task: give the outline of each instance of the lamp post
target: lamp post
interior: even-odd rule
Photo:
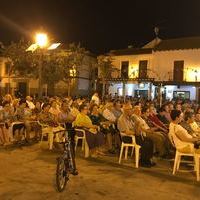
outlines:
[[[61,43],[54,43],[50,45],[49,44],[48,37],[46,33],[37,33],[35,36],[35,43],[30,46],[26,51],[32,51],[32,52],[38,49],[38,47],[41,51],[39,53],[39,59],[38,76],[38,97],[41,98],[42,96],[43,85],[42,74],[42,68],[43,60],[44,50],[53,50],[57,48]]]
[[[43,33],[38,33],[37,35],[36,33],[35,41],[38,46],[41,50],[39,61],[38,77],[38,89],[39,89],[38,93],[38,97],[41,98],[42,96],[42,88],[43,90],[42,84],[43,86],[42,81],[42,71],[43,57],[42,59],[43,55],[43,49],[47,46],[48,42],[48,39],[47,34]]]
[[[72,69],[69,70],[69,76],[70,74],[69,78],[70,76],[69,80],[68,91],[68,96],[72,95],[71,94],[71,88],[72,84],[74,84],[74,82],[73,82],[75,77],[76,77],[77,73],[75,66],[73,66]]]

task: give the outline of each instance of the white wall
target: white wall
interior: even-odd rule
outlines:
[[[153,52],[153,54],[152,65],[159,75],[155,80],[159,80],[168,81],[170,77],[173,78],[173,73],[174,61],[183,60],[184,62],[184,80],[187,81],[195,81],[195,72],[193,71],[197,70],[198,76],[197,75],[198,80],[196,81],[200,81],[200,49],[189,49],[185,50],[177,50],[163,51],[159,51]]]
[[[128,55],[116,56],[112,56],[113,60],[113,65],[120,70],[121,70],[121,62],[124,61],[129,61],[129,76],[130,78],[134,78],[138,77],[139,63],[139,61],[143,60],[147,60],[148,61],[147,68],[152,69],[152,54],[142,54],[140,55]],[[135,71],[135,76],[134,74]]]

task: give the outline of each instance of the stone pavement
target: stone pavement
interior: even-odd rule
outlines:
[[[130,161],[123,162],[123,166],[117,163],[117,157],[103,157],[95,159],[84,159],[80,152],[78,153],[77,160],[77,166],[79,170],[79,175],[75,177],[71,176],[66,189],[63,193],[57,193],[55,186],[55,180],[56,158],[59,154],[58,152],[49,152],[48,150],[40,149],[38,144],[26,147],[18,148],[0,149],[0,200],[70,200],[112,200],[110,199],[121,200],[155,200],[159,199],[166,200],[200,200],[200,183],[196,182],[195,174],[191,172],[178,172],[177,176],[172,176],[171,171],[171,164],[167,161],[159,161],[156,167],[149,169],[142,168],[136,169],[133,167],[133,163]]]

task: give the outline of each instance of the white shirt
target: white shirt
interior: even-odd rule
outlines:
[[[27,103],[29,108],[32,109],[36,108],[35,107],[34,103],[30,101],[27,101],[26,99],[26,103]]]
[[[192,136],[188,133],[186,129],[185,129],[181,126],[178,124],[170,123],[169,130],[169,137],[173,145],[174,144],[176,148],[176,149],[180,150],[184,148],[188,147],[190,148],[190,152],[187,153],[191,153],[194,152],[194,144],[189,142],[182,141],[176,134],[177,132],[181,132],[184,136],[188,138],[192,138]]]
[[[91,100],[95,102],[95,104],[99,105],[100,103],[99,97],[95,95],[93,95],[91,99]]]
[[[106,109],[103,111],[103,117],[109,121],[114,122],[116,121],[116,117],[115,116],[110,110]]]

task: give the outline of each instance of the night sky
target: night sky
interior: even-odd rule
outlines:
[[[115,1],[111,0],[0,0],[0,41],[7,44],[11,41],[16,41],[23,37],[30,39],[35,32],[42,29],[49,33],[50,37],[55,41],[60,41],[64,43],[80,42],[82,46],[94,53],[103,53],[113,49],[126,48],[129,44],[137,47],[142,45],[151,40],[155,37],[153,29],[157,25],[160,29],[159,37],[163,39],[187,36],[193,36],[200,35],[200,0],[134,0],[130,1],[124,0]]]

